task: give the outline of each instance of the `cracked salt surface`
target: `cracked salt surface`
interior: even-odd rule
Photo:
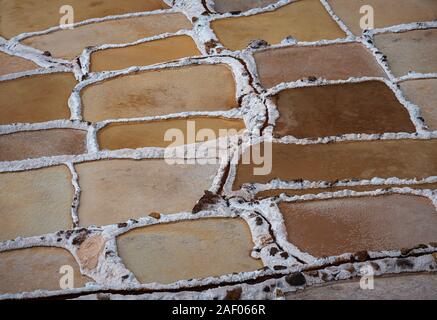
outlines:
[[[238,166],[229,163],[230,157],[223,156],[209,191],[215,192],[222,191],[223,196],[211,201],[200,202],[200,210],[196,215],[191,212],[145,216],[111,225],[79,228],[80,216],[78,209],[83,196],[77,166],[86,165],[91,161],[109,159],[163,159],[164,148],[148,148],[107,151],[101,150],[97,139],[98,131],[113,123],[127,123],[186,118],[195,116],[243,119],[247,129],[244,135],[254,136],[253,144],[263,140],[290,145],[314,145],[335,142],[389,140],[436,140],[437,131],[430,131],[426,126],[419,107],[406,99],[398,86],[401,81],[437,77],[436,73],[421,74],[413,72],[398,78],[393,75],[384,55],[375,47],[373,39],[376,34],[436,28],[437,22],[413,23],[367,31],[357,38],[336,15],[326,0],[320,0],[322,6],[345,34],[343,39],[302,42],[290,38],[277,45],[266,47],[320,46],[345,42],[360,43],[367,47],[389,78],[352,78],[345,80],[305,79],[279,85],[266,91],[260,84],[254,54],[260,50],[254,47],[232,52],[222,45],[211,27],[211,22],[227,18],[248,16],[271,11],[297,1],[282,0],[262,8],[252,9],[236,15],[214,13],[213,1],[187,0],[166,1],[170,9],[113,16],[82,21],[75,26],[87,25],[98,22],[169,13],[183,13],[193,24],[193,29],[156,35],[125,44],[106,44],[93,48],[84,48],[79,58],[69,61],[53,58],[38,50],[22,44],[23,40],[36,36],[50,34],[60,30],[58,26],[39,32],[21,34],[9,40],[0,38],[0,48],[2,52],[31,60],[41,69],[0,76],[0,86],[5,81],[61,72],[72,72],[78,82],[69,99],[70,119],[49,121],[44,123],[20,123],[0,125],[0,134],[60,128],[87,130],[87,154],[72,156],[63,155],[29,160],[0,162],[0,176],[6,173],[66,165],[71,173],[71,183],[74,195],[70,212],[72,223],[77,229],[0,242],[0,253],[16,249],[39,247],[55,247],[67,249],[79,264],[82,274],[92,279],[85,287],[58,291],[40,291],[0,295],[0,299],[17,299],[47,297],[110,299],[200,299],[227,298],[284,299],[287,292],[294,292],[305,287],[360,277],[359,268],[369,264],[374,268],[376,276],[409,272],[436,272],[437,243],[424,244],[400,250],[349,253],[317,259],[288,241],[283,225],[283,216],[277,208],[278,201],[292,202],[400,194],[428,197],[437,208],[437,194],[434,190],[403,187],[361,192],[347,190],[309,195],[288,197],[284,195],[253,202],[254,195],[260,191],[279,189],[302,189],[332,186],[372,185],[376,186],[433,183],[437,181],[435,176],[406,179],[395,177],[337,181],[286,181],[274,180],[267,183],[255,184],[246,189],[231,191]],[[118,256],[116,239],[132,230],[150,226],[213,218],[237,218],[241,218],[248,224],[254,245],[251,256],[262,261],[265,268],[259,270],[190,280],[182,280],[169,284],[149,283],[141,284]],[[106,80],[150,70],[160,70],[199,64],[206,65],[225,64],[231,68],[236,85],[236,100],[240,103],[239,107],[228,111],[187,112],[130,119],[113,119],[95,123],[83,121],[83,108],[80,93],[86,87]],[[351,134],[313,139],[298,139],[294,137],[273,138],[273,129],[279,114],[271,96],[284,89],[346,83],[358,83],[370,80],[382,81],[390,88],[408,112],[416,133]],[[187,35],[193,39],[202,56],[185,58],[171,62],[107,72],[90,73],[90,54],[108,48],[120,48],[150,41],[168,38],[175,35]],[[230,145],[231,155],[239,149],[238,142]],[[241,148],[248,148],[244,142]]]

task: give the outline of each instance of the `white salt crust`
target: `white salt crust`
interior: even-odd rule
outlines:
[[[84,298],[97,299],[108,296],[112,299],[223,299],[230,290],[242,288],[241,299],[283,299],[285,293],[301,290],[304,286],[291,286],[285,277],[294,272],[304,272],[307,286],[359,277],[358,269],[369,262],[347,262],[354,254],[346,253],[339,256],[317,259],[287,241],[283,219],[276,204],[281,201],[293,202],[348,197],[375,196],[386,194],[406,194],[428,197],[437,208],[437,192],[428,189],[416,190],[401,185],[431,183],[437,182],[437,176],[420,180],[399,178],[341,181],[334,184],[323,181],[309,181],[295,182],[275,180],[267,184],[250,184],[237,191],[231,191],[237,165],[231,161],[248,146],[264,141],[291,144],[311,144],[347,141],[414,139],[436,139],[437,131],[430,132],[420,117],[420,108],[405,99],[397,84],[410,79],[437,78],[437,73],[424,74],[412,73],[397,79],[393,76],[388,66],[371,41],[375,33],[398,32],[437,27],[437,22],[414,23],[367,31],[360,37],[355,37],[334,12],[326,0],[320,0],[326,10],[346,34],[346,38],[313,42],[301,42],[295,39],[286,39],[280,44],[258,49],[249,48],[239,51],[231,51],[223,47],[209,25],[212,20],[251,15],[269,11],[299,0],[282,0],[267,6],[246,11],[237,15],[214,13],[213,0],[164,0],[172,9],[121,15],[87,20],[74,25],[77,26],[104,21],[164,13],[181,12],[193,23],[193,29],[157,35],[126,44],[109,44],[85,49],[78,60],[66,61],[46,56],[40,51],[21,44],[22,39],[58,31],[61,27],[55,27],[39,32],[25,33],[8,40],[0,37],[0,51],[28,59],[36,63],[41,69],[1,76],[0,82],[34,75],[61,72],[73,72],[79,82],[69,100],[71,119],[32,124],[0,125],[0,135],[24,131],[69,128],[87,131],[87,154],[75,156],[59,156],[0,163],[0,174],[66,164],[70,171],[75,192],[71,212],[73,224],[78,227],[80,218],[77,213],[81,192],[75,164],[90,161],[109,159],[162,159],[166,151],[162,148],[147,148],[110,151],[100,150],[97,139],[97,132],[110,123],[147,121],[204,116],[244,119],[247,129],[237,140],[231,139],[229,148],[220,153],[220,168],[209,191],[218,192],[223,186],[223,195],[228,198],[228,204],[224,201],[215,205],[214,209],[196,214],[186,212],[164,215],[158,220],[147,216],[118,225],[82,228],[34,237],[16,239],[0,243],[0,252],[29,247],[57,247],[67,249],[81,266],[81,272],[96,281],[83,288],[59,291],[39,291],[28,293],[0,295],[0,300],[64,296],[80,296]],[[267,269],[202,279],[182,280],[172,284],[140,284],[117,255],[116,237],[136,228],[179,221],[213,218],[243,218],[250,228],[254,244],[252,256],[261,260]],[[80,92],[86,86],[111,78],[144,71],[180,67],[197,64],[227,64],[232,70],[237,88],[236,97],[241,103],[240,108],[218,112],[188,112],[156,117],[129,119],[113,119],[96,123],[83,122]],[[270,96],[284,89],[306,86],[316,86],[340,83],[355,83],[372,80],[382,81],[392,89],[398,99],[408,111],[417,133],[385,133],[381,135],[350,134],[339,137],[326,137],[317,139],[273,138],[273,128],[279,114]],[[368,47],[389,78],[352,78],[342,81],[329,81],[321,78],[312,83],[306,79],[282,84],[266,91],[260,84],[253,52],[291,46],[319,46],[357,41]],[[176,35],[188,35],[194,40],[202,56],[186,58],[171,62],[110,72],[90,73],[90,53],[100,50],[123,47],[170,37]],[[368,253],[373,263],[378,265],[377,276],[407,272],[435,271],[437,267],[435,259],[431,254],[437,252],[437,248],[428,244],[425,248],[414,248],[406,258],[399,250]],[[88,237],[101,234],[107,242],[100,255],[97,267],[92,270],[84,269],[77,255],[78,247],[71,243],[80,232],[88,232]],[[306,189],[358,185],[373,185],[380,188],[369,192],[342,191],[290,197],[283,194],[275,198],[253,201],[258,192],[276,189]],[[184,158],[190,158],[191,150],[199,148],[201,143],[184,148]],[[189,289],[209,285],[215,288],[198,292]],[[268,279],[251,285],[244,282],[259,278]],[[208,56],[206,44],[215,43]],[[120,294],[105,294],[109,290],[120,290]],[[273,256],[269,252],[274,247],[279,253]],[[289,253],[287,258],[280,257],[279,252]],[[224,185],[222,183],[229,168],[229,173]],[[132,291],[148,293],[132,295]],[[252,137],[250,144],[243,137]],[[400,185],[388,189],[385,185]],[[270,287],[269,293],[265,291],[266,285]]]
[[[305,278],[305,285],[293,286],[287,281],[287,276],[266,271],[265,275],[269,275],[270,279],[254,284],[241,283],[233,285],[228,285],[218,288],[214,288],[199,292],[191,291],[187,288],[177,293],[165,292],[130,295],[113,294],[105,293],[85,295],[76,299],[85,300],[105,299],[116,300],[158,300],[162,299],[177,300],[190,300],[195,299],[202,300],[225,299],[227,294],[236,290],[241,290],[240,300],[257,300],[274,299],[281,300],[285,298],[285,294],[290,294],[301,291],[308,287],[315,287],[323,284],[349,280],[357,280],[362,276],[360,272],[361,269],[369,266],[380,269],[375,270],[376,283],[378,278],[387,275],[402,275],[402,273],[414,273],[433,272],[436,267],[436,263],[432,255],[424,253],[421,255],[407,260],[414,266],[406,269],[400,266],[403,260],[391,257],[384,257],[371,261],[371,263],[365,262],[345,263],[338,266],[334,266],[322,268],[318,271],[307,271],[311,267],[302,267],[301,270]],[[300,272],[296,270],[293,272]]]

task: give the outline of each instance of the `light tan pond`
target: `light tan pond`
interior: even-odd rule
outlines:
[[[437,52],[437,29],[431,29],[427,30],[416,30],[399,33],[388,33],[375,35],[374,39],[375,43],[379,50],[387,56],[389,65],[394,75],[398,77],[406,75],[411,71],[421,73],[428,73],[437,72],[437,59],[435,59],[435,52]]]
[[[60,273],[62,266],[69,266],[73,268],[74,274],[73,280],[74,288],[79,288],[84,287],[87,282],[93,282],[93,280],[80,274],[80,269],[74,258],[67,250],[59,248],[52,248],[34,247],[34,248],[15,250],[0,253],[0,294],[10,293],[29,292],[37,290],[52,290],[54,291],[61,290],[61,279],[66,273]]]
[[[328,0],[328,1],[335,13],[347,26],[355,35],[359,36],[362,32],[360,22],[364,14],[360,12],[360,8],[365,5],[372,6],[374,15],[374,28],[382,28],[396,25],[422,21],[431,21],[437,19],[437,6],[434,0],[346,0]]]
[[[0,161],[8,161],[21,160],[33,158],[46,157],[61,155],[74,155],[86,153],[86,131],[69,129],[53,129],[48,130],[21,132],[5,135],[0,135]]]
[[[405,95],[407,99],[420,107],[421,114],[427,124],[431,130],[437,130],[437,109],[436,105],[437,101],[437,79],[424,79],[422,80],[413,80],[400,83],[400,86]]]
[[[62,230],[67,230],[72,228],[72,220],[70,210],[74,194],[74,190],[71,181],[71,176],[70,172],[66,166],[58,166],[48,168],[16,173],[4,173],[0,174],[0,218],[2,222],[0,225],[0,241],[4,241],[16,238],[20,236],[24,237],[37,236]]]
[[[316,286],[299,293],[286,295],[288,300],[435,300],[437,299],[437,292],[435,289],[437,286],[437,275],[433,274],[406,274],[394,276],[379,277],[374,280],[378,285],[375,285],[373,290],[362,290],[359,280],[336,283],[320,287]]]
[[[84,163],[76,165],[79,176],[79,182],[82,190],[79,211],[80,222],[81,226],[106,225],[124,222],[131,218],[145,217],[154,211],[164,214],[185,211],[191,212],[196,203],[211,186],[218,169],[218,165],[167,164],[164,160],[144,160],[140,161],[128,160],[109,160]]]
[[[61,30],[43,35],[34,36],[23,40],[23,43],[43,51],[49,51],[55,57],[70,60],[80,55],[85,48],[89,46],[96,46],[106,44],[121,44],[134,42],[140,39],[167,32],[176,32],[182,29],[191,29],[191,25],[188,19],[181,13],[171,13],[167,14],[161,14],[120,19],[121,20],[112,20],[96,23],[88,24],[69,29]]]
[[[277,0],[214,0],[214,7],[215,11],[222,13],[231,12],[244,11],[255,8],[260,8],[277,2]]]
[[[235,95],[235,84],[231,69],[225,65],[199,65],[179,68],[142,72],[112,79],[86,87],[82,92],[85,119],[89,121],[99,121],[107,119],[130,118],[161,115],[191,111],[214,111],[227,110],[238,106]]]
[[[142,284],[155,282],[167,284],[180,280],[224,275],[235,272],[253,271],[263,267],[262,262],[251,257],[250,254],[254,246],[249,228],[243,220],[235,219],[224,219],[217,218],[158,225],[134,230],[121,236],[117,240],[119,254],[127,268],[131,270]]]
[[[322,78],[330,80],[345,80],[351,77],[385,77],[385,73],[368,50],[363,45],[356,43],[347,43],[313,47],[288,47],[275,49],[271,49],[258,52],[254,55],[260,80],[262,85],[267,88],[272,87],[282,82],[290,82],[311,77]],[[295,63],[287,63],[292,60]]]
[[[38,67],[36,64],[31,61],[17,56],[13,56],[2,52],[0,50],[0,76],[13,73],[23,72],[25,71],[37,69]]]
[[[191,37],[187,36],[176,36],[147,42],[132,46],[121,48],[113,48],[94,52],[91,56],[91,71],[95,72],[124,69],[133,66],[143,66],[175,60],[186,57],[200,55],[200,53]]]
[[[240,50],[245,48],[253,40],[261,39],[265,40],[271,44],[275,44],[279,43],[288,36],[292,36],[301,41],[315,41],[325,39],[335,39],[345,37],[345,34],[334,20],[333,21],[323,6],[318,0],[304,0],[286,5],[273,11],[244,17],[240,17],[217,20],[213,21],[211,25],[214,31],[223,45],[231,50]]]
[[[76,84],[77,84],[73,74],[69,73],[52,73],[54,74],[38,75],[0,82],[0,124],[8,124],[20,122],[25,123],[29,122],[31,123],[70,118],[70,110],[68,107],[68,100]]]
[[[60,14],[61,7],[65,5],[69,5],[73,8],[75,22],[112,15],[117,15],[134,12],[148,11],[169,8],[162,0],[149,0],[145,1],[139,0],[123,0],[123,6],[118,5],[116,1],[75,0],[70,0],[66,2],[62,0],[40,0],[36,1],[28,0],[13,1],[9,0],[2,0],[0,3],[0,35],[9,38],[15,35],[27,32],[41,31],[59,25],[61,19],[66,13]]]
[[[99,144],[101,149],[105,149],[112,150],[128,148],[133,149],[145,147],[160,147],[177,146],[199,142],[216,140],[215,138],[223,137],[232,135],[245,129],[244,120],[207,117],[192,117],[194,118],[165,120],[137,123],[115,123],[107,126],[98,132]],[[173,130],[177,130],[183,135],[183,139],[180,143],[174,139],[165,139],[166,133],[173,132]],[[212,134],[210,139],[201,136],[205,129]]]

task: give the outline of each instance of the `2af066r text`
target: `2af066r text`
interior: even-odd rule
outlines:
[[[198,316],[199,318],[203,318],[210,314],[218,316],[241,315],[266,315],[266,306],[261,304],[253,305],[231,304],[217,304],[214,308],[209,307],[195,306],[185,306],[181,304],[172,308],[172,315],[187,315]]]

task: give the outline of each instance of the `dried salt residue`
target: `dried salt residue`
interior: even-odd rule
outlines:
[[[264,139],[287,144],[323,144],[338,141],[358,141],[412,139],[436,139],[437,132],[429,131],[421,117],[420,108],[405,99],[397,84],[409,79],[436,78],[437,74],[420,74],[413,72],[399,78],[394,77],[384,56],[373,44],[373,34],[435,28],[436,22],[414,23],[367,31],[357,38],[336,15],[326,0],[321,0],[323,7],[346,35],[343,39],[301,42],[288,38],[278,45],[270,46],[260,41],[240,51],[230,51],[222,45],[210,26],[212,21],[231,17],[248,16],[277,9],[294,1],[282,0],[262,8],[256,8],[237,14],[229,13],[219,14],[213,12],[213,2],[197,0],[164,0],[172,9],[136,13],[86,20],[75,25],[77,26],[100,22],[165,13],[183,13],[193,24],[192,29],[148,37],[123,45],[107,44],[91,48],[85,48],[79,58],[72,61],[52,58],[48,54],[22,44],[21,41],[32,36],[48,34],[60,30],[58,26],[38,32],[21,34],[9,40],[0,38],[0,51],[33,61],[39,69],[1,76],[0,82],[35,75],[70,71],[79,82],[68,100],[71,118],[33,124],[23,123],[0,126],[0,134],[59,128],[87,130],[87,153],[79,156],[60,156],[0,163],[0,173],[15,172],[66,164],[71,173],[74,197],[71,209],[71,218],[76,228],[80,220],[77,210],[80,203],[81,188],[75,165],[83,162],[106,159],[145,159],[164,158],[164,148],[145,148],[133,150],[101,151],[97,141],[97,132],[109,124],[182,118],[192,116],[219,116],[246,120],[247,135],[253,135],[255,144]],[[283,299],[285,294],[310,286],[358,277],[360,268],[370,262],[378,275],[431,271],[436,269],[436,244],[423,245],[403,251],[395,250],[356,254],[350,253],[319,259],[299,250],[287,241],[285,231],[279,227],[284,219],[275,208],[278,200],[291,202],[362,196],[373,196],[395,193],[427,197],[437,206],[436,193],[431,190],[417,190],[406,187],[368,192],[343,191],[291,197],[282,195],[277,199],[267,199],[257,202],[251,200],[256,192],[263,190],[295,188],[302,189],[327,186],[330,182],[322,181],[283,182],[278,180],[234,193],[230,190],[236,168],[229,164],[230,157],[223,157],[211,189],[215,192],[222,189],[223,193],[212,207],[202,207],[196,215],[189,212],[151,217],[147,216],[115,225],[73,229],[36,237],[20,238],[0,243],[0,251],[44,246],[67,249],[79,263],[82,273],[94,281],[82,288],[58,291],[41,291],[0,296],[0,299],[17,299],[47,297],[67,297],[95,295],[91,298],[99,299],[109,290],[119,292],[105,297],[113,299],[177,299],[181,298],[222,299],[232,297],[244,299]],[[386,133],[379,135],[350,134],[342,136],[313,139],[297,139],[289,136],[279,140],[273,138],[273,129],[278,113],[270,97],[277,92],[287,88],[328,85],[336,82],[320,79],[304,79],[291,83],[281,84],[267,91],[261,87],[253,54],[259,50],[292,46],[318,46],[349,42],[361,43],[369,49],[389,79],[372,79],[385,82],[407,110],[416,129],[416,133]],[[215,218],[244,218],[250,229],[254,246],[251,254],[253,258],[260,259],[266,268],[261,270],[190,280],[183,280],[170,284],[141,284],[125,266],[117,254],[116,237],[136,228],[181,221]],[[83,121],[80,91],[87,86],[110,78],[146,71],[200,64],[223,63],[231,67],[236,85],[236,98],[240,103],[238,108],[224,112],[181,113],[163,116],[131,119],[114,119],[93,124]],[[136,66],[123,70],[108,72],[90,73],[90,54],[108,48],[119,48],[185,34],[193,39],[202,55],[149,66]],[[383,179],[375,178],[370,180],[338,181],[336,185],[373,185],[377,186],[428,183],[436,183],[435,176],[420,180],[391,178]],[[354,83],[371,80],[366,78],[351,78],[341,83]],[[200,293],[192,289],[206,285],[213,288]],[[246,283],[260,278],[267,279],[251,285]],[[238,143],[230,146],[232,153],[238,150]],[[145,294],[133,296],[128,295],[133,290]],[[88,255],[93,255],[98,258],[90,262]]]

